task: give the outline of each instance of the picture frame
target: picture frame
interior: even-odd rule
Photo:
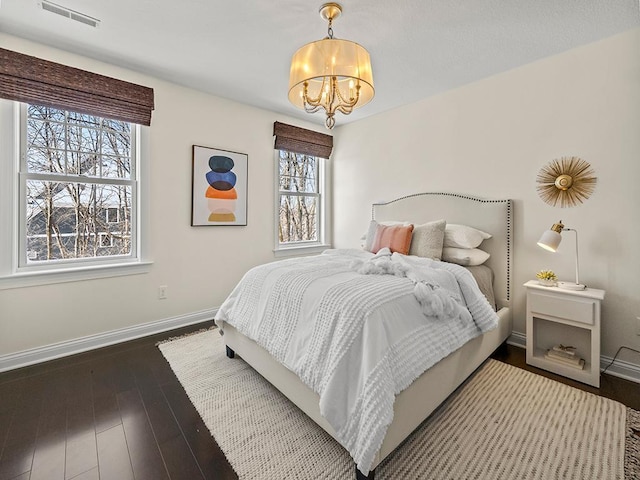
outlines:
[[[247,154],[202,146],[193,145],[192,154],[192,207],[191,226],[247,226],[247,201],[248,159]]]

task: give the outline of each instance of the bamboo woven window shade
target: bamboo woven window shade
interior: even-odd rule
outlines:
[[[154,108],[154,93],[152,88],[142,86],[23,54],[0,48],[0,97],[15,101],[36,104],[119,120],[149,126],[151,121],[151,113]]]
[[[275,149],[289,151],[328,159],[331,154],[333,145],[333,136],[278,122],[274,122]]]

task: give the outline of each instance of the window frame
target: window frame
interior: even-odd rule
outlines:
[[[26,259],[26,244],[24,236],[24,226],[25,220],[21,205],[26,194],[22,185],[26,185],[21,166],[26,161],[23,154],[26,141],[26,104],[0,98],[0,174],[0,224],[11,228],[3,228],[0,234],[0,290],[30,286],[144,273],[148,272],[152,263],[148,259],[148,220],[149,204],[145,194],[148,190],[148,159],[150,139],[149,128],[132,123],[136,141],[132,143],[131,149],[137,160],[135,164],[136,194],[132,201],[132,207],[137,213],[132,212],[132,232],[137,236],[130,255],[75,259],[71,261],[52,261],[42,265],[25,265],[21,263],[23,253]]]
[[[301,154],[288,150],[274,149],[274,164],[275,168],[274,179],[275,192],[274,211],[274,253],[276,257],[320,253],[331,246],[330,224],[329,211],[330,184],[328,180],[330,176],[330,163],[328,159],[312,155],[316,160],[317,170],[317,193],[284,192],[280,190],[280,152],[285,151],[297,155]],[[318,197],[317,230],[317,241],[304,241],[285,243],[281,243],[279,238],[280,210],[281,199],[282,195],[309,197]]]

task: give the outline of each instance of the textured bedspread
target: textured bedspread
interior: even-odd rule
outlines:
[[[360,250],[327,250],[323,255],[285,260],[259,266],[248,272],[219,309],[215,320],[228,323],[266,349],[320,396],[320,412],[333,427],[341,444],[348,450],[363,473],[368,472],[393,416],[393,403],[396,395],[411,384],[420,374],[471,339],[497,326],[497,316],[467,270],[456,265],[381,251],[377,256]]]

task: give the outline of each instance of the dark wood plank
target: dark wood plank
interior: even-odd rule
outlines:
[[[94,410],[91,383],[91,374],[89,369],[81,373],[77,371],[70,376],[78,386],[78,393],[69,395],[67,403],[65,467],[65,476],[67,480],[90,470],[98,467],[96,435],[94,420]]]
[[[68,403],[67,410],[66,427],[67,435],[70,437],[87,433],[95,434],[94,415],[94,410],[92,398],[86,399],[82,399],[71,396]]]
[[[22,391],[18,397],[9,396],[8,400],[13,408],[10,415],[10,419],[4,442],[4,446],[0,458],[0,480],[8,480],[31,470],[32,467],[39,422],[42,405],[42,381],[38,379],[26,379],[22,384]],[[4,401],[4,397],[0,397],[0,403]],[[2,411],[9,411],[7,406]],[[14,384],[14,380],[9,383]]]
[[[77,476],[72,478],[72,480],[100,480],[99,471],[98,467],[96,467],[92,469]]]
[[[30,473],[33,462],[33,457],[35,446],[35,441],[28,443],[22,443],[14,442],[4,447],[0,463],[0,480],[11,480],[25,473]]]
[[[18,406],[23,392],[24,386],[27,382],[25,378],[16,380],[0,383],[0,414],[15,410]]]
[[[97,445],[100,479],[103,480],[134,480],[134,477],[126,441],[124,431],[121,424],[97,434]]]
[[[157,442],[161,444],[167,440],[176,436],[181,435],[180,429],[165,399],[160,386],[156,385],[152,387],[146,387],[140,390],[141,397]]]
[[[123,424],[133,470],[136,480],[160,480],[169,479],[155,436],[138,390],[134,389],[118,394],[118,401],[123,420]]]
[[[174,480],[206,480],[202,473],[183,436],[180,434],[166,440],[160,444],[160,448],[171,479]]]
[[[65,480],[65,459],[66,443],[64,434],[57,435],[48,435],[38,440],[36,445],[31,472],[30,480]]]
[[[13,420],[14,410],[6,410],[0,413],[0,460],[2,457],[2,451],[6,442],[11,424]]]
[[[94,470],[98,473],[98,463],[96,435],[95,430],[92,428],[84,432],[78,431],[74,434],[67,436],[65,455],[65,476],[66,480],[73,479],[87,471]]]
[[[94,398],[94,402],[95,428],[97,433],[103,432],[121,424],[121,419],[116,396],[115,393],[106,393],[102,392]]]
[[[46,381],[45,396],[46,400],[42,405],[30,479],[36,480],[64,480],[66,441],[66,405],[60,398],[62,385],[55,382],[55,376]]]
[[[29,479],[30,475],[30,472],[25,472],[24,474],[17,476],[19,477],[15,477],[11,480],[31,480]]]

